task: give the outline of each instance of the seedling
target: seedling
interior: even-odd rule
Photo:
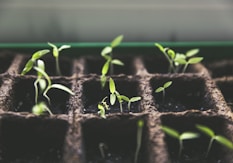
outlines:
[[[106,83],[106,76],[110,68],[110,74],[111,76],[114,72],[113,65],[117,65],[122,66],[124,65],[124,63],[118,59],[114,59],[113,56],[113,49],[118,46],[119,46],[123,39],[123,35],[121,35],[117,36],[111,43],[110,46],[106,46],[101,52],[101,55],[106,61],[103,66],[102,69],[101,74],[102,72],[101,79],[101,86],[104,87]]]
[[[105,114],[106,110],[109,110],[110,109],[109,106],[106,101],[107,97],[103,98],[103,99],[98,105],[98,109],[99,109],[98,113],[102,118],[106,119],[106,115]]]
[[[199,134],[198,133],[190,132],[184,132],[180,134],[179,132],[172,128],[165,126],[161,126],[162,130],[167,134],[172,137],[178,140],[179,142],[179,150],[178,157],[180,158],[182,152],[183,146],[183,141],[185,140],[198,138],[199,136]]]
[[[164,82],[163,86],[159,87],[154,91],[157,93],[158,93],[162,92],[163,96],[163,101],[164,103],[165,95],[165,89],[166,89],[172,85],[172,81],[169,81],[165,83]]]
[[[40,50],[34,53],[33,54],[29,61],[27,62],[24,68],[21,73],[21,75],[24,75],[30,71],[33,67],[36,61],[42,57],[46,54],[49,53],[49,50],[45,49],[46,50]]]
[[[59,56],[61,51],[65,49],[67,49],[71,47],[70,45],[63,45],[59,48],[55,45],[51,43],[47,42],[49,43],[47,44],[53,48],[53,55],[55,59],[56,63],[56,69],[57,75],[63,75],[61,73],[59,61]]]
[[[128,109],[130,112],[131,108],[131,103],[136,102],[141,100],[141,97],[134,97],[130,98],[126,96],[122,95],[122,99],[127,102],[128,102]]]
[[[134,163],[137,163],[138,161],[138,157],[142,142],[142,136],[144,124],[144,121],[142,120],[138,120],[137,125],[137,144],[135,154]]]
[[[59,89],[64,91],[72,95],[73,95],[75,94],[71,91],[73,90],[71,90],[65,86],[61,84],[52,84],[51,80],[47,73],[42,69],[39,67],[34,67],[35,70],[39,73],[45,78],[47,82],[47,86],[44,91],[43,94],[43,95],[48,101],[50,105],[50,99],[47,94],[49,90],[51,90],[53,88]]]
[[[201,62],[203,59],[203,57],[194,57],[199,51],[199,49],[192,49],[186,52],[185,54],[177,53],[173,50],[169,48],[164,48],[161,44],[155,43],[155,46],[159,48],[159,49],[164,55],[168,61],[169,63],[169,68],[168,72],[171,73],[178,73],[180,70],[182,65],[183,67],[181,72],[184,73],[187,69],[188,65],[193,64],[195,64]]]
[[[101,142],[100,144],[99,142],[99,147],[100,153],[102,158],[105,159],[106,158],[105,154],[105,150],[109,148],[108,147],[106,144]]]
[[[209,142],[208,148],[206,153],[205,156],[207,158],[211,148],[214,141],[214,140],[226,147],[232,150],[233,150],[233,143],[229,140],[223,136],[219,135],[216,135],[213,130],[208,127],[203,125],[198,124],[197,123],[196,128],[211,138]]]

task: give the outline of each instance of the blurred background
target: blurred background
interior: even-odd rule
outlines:
[[[226,41],[233,40],[233,0],[196,0],[194,1],[188,0],[114,0],[0,0],[0,43],[11,42],[101,42],[110,41],[119,34],[124,34],[125,38],[124,41],[128,41],[132,42],[137,41],[144,42],[153,41]]]

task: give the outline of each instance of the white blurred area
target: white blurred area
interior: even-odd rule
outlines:
[[[194,1],[190,0],[0,0],[0,42],[45,42],[49,41],[56,42],[99,42],[110,41],[116,36],[120,34],[126,35],[124,41],[190,41],[233,41],[233,0],[198,0]]]

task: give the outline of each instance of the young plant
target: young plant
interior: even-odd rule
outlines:
[[[101,74],[102,72],[101,79],[101,86],[104,87],[106,83],[106,76],[110,69],[110,74],[111,76],[114,72],[113,65],[117,65],[122,66],[124,65],[124,63],[118,59],[114,59],[113,56],[113,49],[118,46],[119,46],[123,39],[123,35],[121,35],[117,36],[111,43],[110,46],[106,46],[101,52],[101,55],[106,61],[103,66],[102,69]]]
[[[27,62],[24,68],[21,73],[21,75],[24,75],[30,71],[33,67],[37,60],[44,56],[45,54],[49,53],[49,50],[45,49],[46,50],[40,50],[34,53],[33,54],[29,61]]]
[[[232,150],[233,150],[233,143],[229,140],[223,136],[219,135],[216,135],[213,130],[208,127],[203,125],[198,124],[197,123],[196,128],[199,130],[203,133],[210,137],[211,138],[209,142],[208,148],[206,153],[205,156],[207,158],[211,148],[214,141],[216,141],[226,147]]]
[[[178,158],[180,158],[182,152],[183,146],[183,141],[185,140],[198,138],[199,136],[199,134],[198,133],[190,132],[186,132],[180,133],[174,129],[166,126],[161,126],[162,130],[168,135],[178,140],[179,142],[179,147]]]
[[[50,99],[47,94],[49,90],[53,89],[54,88],[62,90],[72,95],[73,95],[75,94],[71,91],[73,90],[71,90],[65,86],[61,84],[52,84],[52,82],[50,78],[46,72],[42,69],[39,67],[34,67],[35,70],[39,73],[46,79],[47,83],[47,85],[43,93],[43,95],[48,101],[50,105]]]
[[[144,121],[142,120],[138,120],[137,125],[137,144],[135,154],[134,163],[137,163],[138,161],[138,157],[142,142],[142,136],[144,124]]]
[[[53,55],[55,59],[56,63],[56,69],[57,75],[63,75],[61,73],[59,61],[59,56],[61,51],[65,49],[67,49],[71,47],[70,45],[63,45],[59,48],[55,45],[49,42],[48,41],[48,45],[52,47],[53,49]]]
[[[141,97],[137,97],[139,96],[130,98],[129,97],[122,95],[122,99],[127,102],[128,102],[128,109],[130,112],[131,108],[131,103],[136,102],[141,100]]]
[[[105,114],[106,110],[109,110],[110,109],[108,103],[107,105],[106,99],[109,97],[106,97],[102,99],[102,100],[98,105],[98,109],[99,109],[98,113],[100,116],[101,117],[105,119],[106,119],[106,115]]]
[[[157,93],[158,93],[162,92],[163,96],[163,103],[165,99],[165,89],[166,89],[172,85],[172,81],[169,81],[165,83],[164,82],[163,86],[159,87],[154,91]]]
[[[182,71],[180,72],[184,73],[189,65],[191,64],[195,64],[201,62],[203,59],[203,57],[194,57],[199,51],[199,49],[192,49],[186,52],[185,54],[177,53],[173,50],[169,48],[164,48],[161,44],[155,43],[155,45],[164,55],[168,61],[169,63],[169,68],[168,72],[171,73],[178,73],[180,70],[182,68]],[[182,67],[183,66],[183,69]]]

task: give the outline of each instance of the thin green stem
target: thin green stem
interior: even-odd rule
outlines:
[[[121,103],[119,100],[120,108],[121,113],[123,113],[122,101]]]
[[[165,101],[165,90],[164,88],[162,92],[163,96],[162,102],[164,103]]]
[[[134,163],[137,163],[138,161],[138,157],[141,146],[142,140],[143,126],[138,126],[137,135],[137,145],[135,153]]]
[[[186,73],[185,72],[188,66],[188,63],[186,63],[182,71],[182,73]]]
[[[34,82],[35,94],[35,104],[39,103],[38,102],[38,86],[37,85],[39,81],[39,79],[38,79]]]
[[[60,76],[62,75],[61,72],[59,64],[59,57],[56,57],[56,67],[57,75],[61,75]]]
[[[209,143],[207,151],[205,155],[205,158],[207,158],[209,153],[214,140],[214,136],[213,139],[212,137]]]
[[[181,156],[182,151],[183,147],[183,143],[182,139],[179,139],[179,149],[178,158],[182,157]]]
[[[114,73],[114,65],[112,64],[113,54],[111,51],[110,55],[111,59],[110,64],[110,75],[113,75]]]

